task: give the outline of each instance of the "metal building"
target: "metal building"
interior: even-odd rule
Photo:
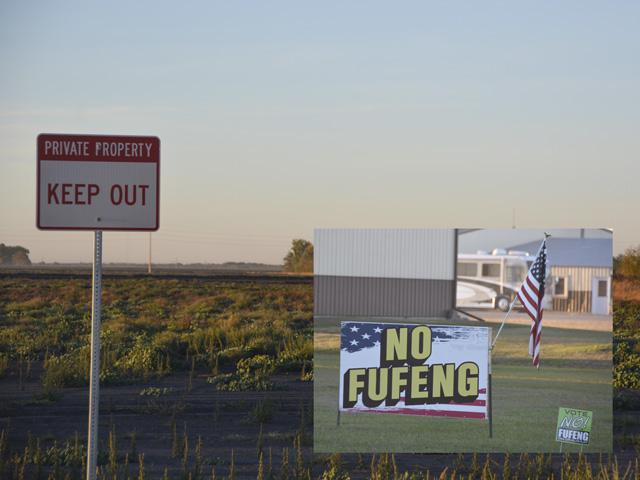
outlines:
[[[562,238],[552,237],[547,241],[548,249],[548,259],[552,281],[550,288],[552,296],[552,309],[559,311],[601,314],[609,314],[611,310],[611,288],[613,252],[612,238]],[[539,245],[538,241],[511,246],[509,249],[535,252]]]
[[[316,229],[314,236],[314,315],[319,316],[417,317],[442,317],[450,314],[456,303],[456,278],[457,234],[454,229]]]

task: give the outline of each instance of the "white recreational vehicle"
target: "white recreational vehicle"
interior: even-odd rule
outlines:
[[[524,280],[531,264],[536,259],[527,252],[499,249],[494,249],[492,253],[480,251],[476,254],[458,254],[457,265],[457,307],[465,308],[495,308],[506,312]]]

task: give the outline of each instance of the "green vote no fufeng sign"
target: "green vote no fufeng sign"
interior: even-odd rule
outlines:
[[[571,443],[585,445],[589,443],[591,431],[593,414],[592,411],[581,410],[570,408],[560,407],[558,416],[556,434],[556,441],[564,443]]]

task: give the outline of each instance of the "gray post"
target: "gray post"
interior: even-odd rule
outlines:
[[[152,241],[151,232],[149,232],[148,247],[148,274],[151,275],[152,271]]]
[[[488,400],[489,406],[488,410],[489,430],[489,438],[493,438],[493,426],[492,403],[492,375],[490,372],[488,375]]]
[[[96,230],[94,233],[94,251],[93,268],[92,291],[92,317],[91,340],[91,356],[90,379],[88,434],[87,480],[95,480],[97,472],[98,438],[99,394],[100,352],[101,308],[102,253],[102,231]]]
[[[489,434],[489,438],[493,438],[493,414],[492,409],[493,405],[492,392],[492,349],[493,347],[491,343],[492,332],[492,328],[489,328],[488,368],[488,382],[487,389],[488,411]]]

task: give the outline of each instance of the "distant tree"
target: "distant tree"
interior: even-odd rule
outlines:
[[[623,277],[640,279],[640,246],[628,248],[624,253],[614,258],[614,274]]]
[[[31,262],[28,256],[29,254],[29,250],[23,247],[19,246],[8,246],[0,242],[0,265],[30,265]]]
[[[292,242],[292,246],[287,254],[284,258],[284,271],[302,273],[313,272],[313,246],[311,242],[303,239],[294,239]]]

